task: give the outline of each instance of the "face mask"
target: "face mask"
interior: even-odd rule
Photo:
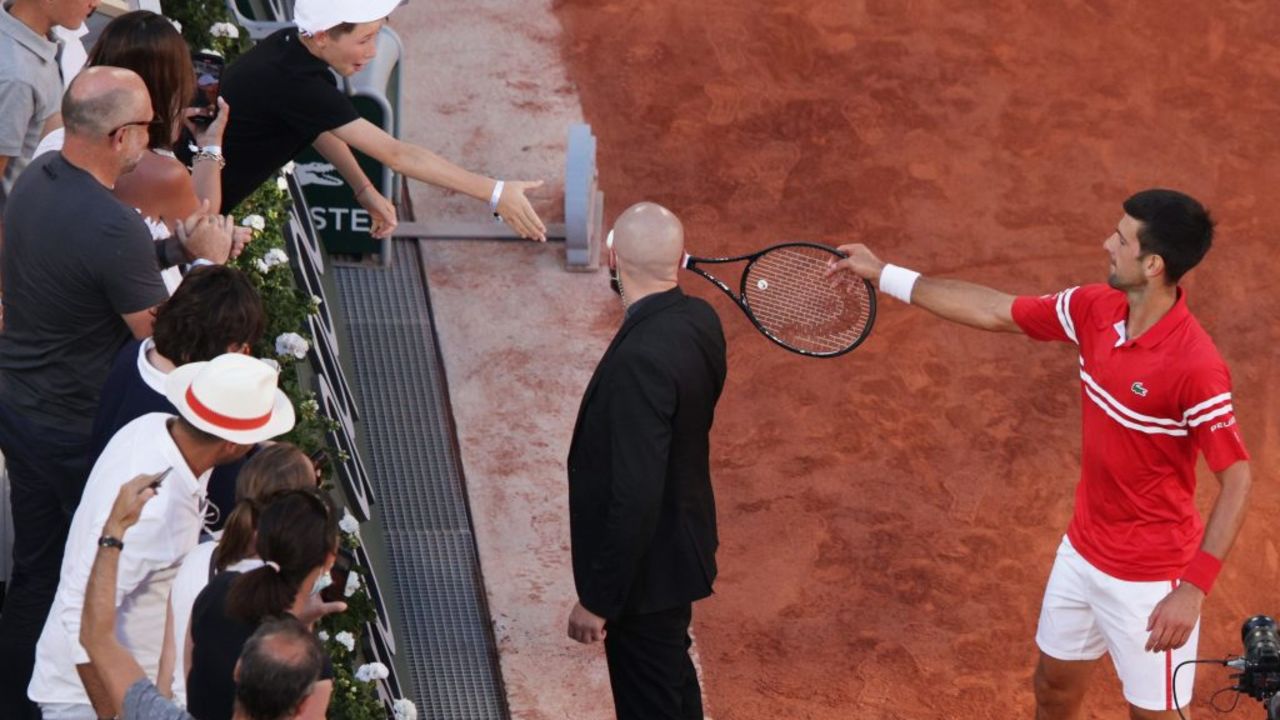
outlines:
[[[313,585],[311,591],[311,595],[313,596],[317,595],[333,584],[333,581],[330,573],[328,569],[327,569],[319,575]]]

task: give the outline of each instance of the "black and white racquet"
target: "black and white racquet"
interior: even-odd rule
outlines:
[[[853,350],[867,338],[874,323],[876,311],[876,294],[870,282],[844,272],[828,278],[826,273],[830,263],[846,256],[830,246],[812,243],[791,242],[772,246],[748,255],[719,258],[704,258],[685,255],[683,267],[711,281],[735,302],[763,335],[787,350],[810,357],[835,357]],[[738,292],[699,266],[746,261]]]

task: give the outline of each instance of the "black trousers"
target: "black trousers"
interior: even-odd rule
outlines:
[[[700,688],[694,666],[688,652],[691,642],[688,632],[691,616],[691,603],[673,609],[650,614],[625,616],[606,624],[605,648],[617,719],[622,720],[702,720],[703,713]]]
[[[0,402],[0,450],[4,452],[9,478],[14,528],[13,571],[0,613],[0,717],[11,720],[39,717],[37,707],[27,699],[27,688],[34,668],[35,649],[59,583],[62,557],[72,519],[93,463],[90,438],[32,424]]]

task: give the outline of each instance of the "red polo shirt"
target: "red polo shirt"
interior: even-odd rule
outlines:
[[[1201,450],[1214,473],[1248,457],[1233,414],[1230,373],[1209,336],[1187,309],[1181,288],[1174,307],[1136,340],[1126,338],[1127,299],[1124,293],[1100,284],[1072,288],[1053,295],[1016,298],[1012,310],[1013,319],[1032,339],[1070,342],[1078,345],[1082,391],[1082,465],[1068,537],[1075,548],[1094,566],[1112,576],[1133,582],[1178,579],[1200,546],[1204,525],[1194,503],[1196,455]]]

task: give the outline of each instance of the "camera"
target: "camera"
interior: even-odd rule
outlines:
[[[1237,691],[1264,702],[1280,692],[1280,637],[1277,633],[1277,622],[1267,615],[1255,615],[1244,622],[1241,632],[1244,655],[1228,664],[1242,671],[1232,678],[1237,680]]]

